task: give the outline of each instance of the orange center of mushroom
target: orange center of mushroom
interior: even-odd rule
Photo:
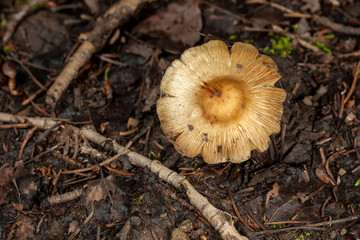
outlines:
[[[227,76],[220,76],[222,77],[217,77],[206,83],[203,86],[198,93],[197,97],[197,101],[202,110],[204,117],[208,119],[212,123],[220,123],[227,124],[231,122],[236,121],[242,114],[246,104],[246,88],[245,83],[231,77]]]

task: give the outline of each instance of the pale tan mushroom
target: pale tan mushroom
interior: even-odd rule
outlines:
[[[193,47],[185,51],[179,60],[175,60],[166,71],[161,82],[161,91],[163,95],[157,102],[157,113],[161,122],[161,128],[167,136],[176,138],[174,146],[177,151],[188,157],[194,157],[201,154],[205,162],[212,164],[230,161],[236,163],[243,162],[250,158],[251,150],[264,151],[268,148],[270,140],[269,135],[280,131],[280,121],[283,110],[282,103],[285,99],[287,93],[282,89],[273,86],[280,79],[275,62],[269,56],[261,55],[255,47],[246,43],[237,42],[229,50],[223,41],[214,40],[199,46]]]

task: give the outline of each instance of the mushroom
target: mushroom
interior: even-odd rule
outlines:
[[[163,96],[157,101],[157,112],[163,132],[170,137],[176,138],[174,146],[177,151],[186,156],[192,158],[201,154],[205,162],[212,164],[230,161],[236,163],[243,162],[250,158],[252,149],[262,152],[268,148],[270,140],[269,135],[280,132],[280,121],[283,110],[282,103],[285,99],[287,93],[282,89],[273,86],[281,77],[277,72],[278,68],[275,63],[270,57],[259,54],[258,50],[250,44],[237,42],[229,50],[223,41],[214,40],[199,46],[193,47],[185,51],[179,60],[173,61],[166,71],[162,79],[160,88]]]
[[[15,79],[17,72],[16,66],[14,63],[10,62],[6,62],[2,64],[2,70],[3,74],[9,77],[8,83],[8,87],[11,94],[11,95],[16,96],[21,95],[21,91],[17,89],[16,88],[16,79]]]

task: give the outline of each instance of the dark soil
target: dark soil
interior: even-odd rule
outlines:
[[[105,47],[97,51],[79,73],[53,109],[44,102],[46,92],[42,92],[27,104],[22,102],[40,89],[28,72],[25,66],[41,84],[48,86],[56,78],[73,52],[80,34],[93,30],[97,19],[116,1],[69,1],[49,2],[38,5],[21,18],[10,40],[2,44],[0,64],[9,63],[17,71],[15,82],[0,72],[0,112],[31,117],[52,117],[69,121],[51,130],[36,129],[30,124],[18,125],[0,121],[0,239],[168,239],[178,231],[180,237],[175,239],[220,239],[220,235],[190,203],[185,195],[146,169],[132,166],[125,155],[108,165],[79,173],[67,171],[93,166],[112,156],[114,152],[97,146],[73,131],[71,127],[89,125],[96,131],[124,146],[132,140],[131,150],[162,163],[183,176],[215,206],[231,215],[239,232],[250,239],[360,239],[360,87],[357,83],[353,92],[351,88],[360,58],[360,2],[352,0],[345,1],[311,0],[298,1],[282,0],[272,2],[258,1],[204,1],[184,3],[185,1],[150,1],[136,10],[132,18],[119,29],[119,36],[114,32]],[[191,159],[182,156],[173,149],[172,141],[163,134],[156,113],[156,101],[160,95],[159,85],[164,71],[187,48],[212,40],[219,39],[231,44],[238,41],[251,43],[276,61],[282,78],[276,85],[287,91],[280,133],[273,135],[270,148],[264,153],[253,151],[251,159],[241,164],[225,164],[209,165],[203,162],[201,156]],[[1,37],[3,37],[12,18],[28,2],[7,0],[0,3],[2,22]],[[65,192],[71,195],[69,200],[49,204],[49,196],[64,196]],[[320,17],[341,25],[340,29],[322,24],[316,20]],[[81,197],[74,197],[74,191],[82,191]]]

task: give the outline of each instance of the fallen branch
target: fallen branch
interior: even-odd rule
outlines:
[[[146,157],[135,152],[134,152],[128,150],[124,153],[128,155],[130,163],[136,166],[149,169],[160,178],[180,190],[182,186],[190,201],[190,203],[198,209],[210,223],[220,234],[223,239],[233,239],[246,240],[247,238],[240,235],[234,226],[230,215],[216,208],[203,196],[185,179],[174,171],[164,166],[158,161],[153,161]],[[103,146],[110,143],[110,140],[92,130],[85,128],[80,129],[74,128],[74,129],[79,131],[78,133],[82,135],[91,141],[101,146]],[[124,147],[111,140],[113,149],[117,152],[123,151]]]
[[[97,20],[97,24],[94,29],[90,32],[80,35],[79,40],[83,42],[71,58],[50,88],[47,93],[46,102],[52,107],[54,107],[61,96],[66,90],[72,81],[77,75],[80,68],[85,65],[94,53],[104,47],[114,30],[129,20],[130,18],[142,3],[146,2],[146,0],[122,0],[115,4],[101,17]]]
[[[135,152],[128,150],[124,147],[94,131],[86,128],[81,128],[81,129],[74,127],[74,131],[79,134],[80,134],[89,140],[101,146],[108,146],[113,148],[118,153],[123,153],[127,155],[131,164],[143,168],[148,168],[161,179],[174,186],[179,190],[185,190],[191,204],[197,208],[221,236],[224,239],[228,240],[232,239],[243,240],[249,239],[239,234],[234,225],[231,215],[218,209],[214,206],[203,196],[185,179],[174,171],[164,166],[158,161],[153,161],[146,157]],[[34,125],[42,129],[48,129],[52,126],[61,123],[61,121],[57,121],[46,118],[38,118],[22,117],[4,113],[0,113],[0,121],[7,122],[17,122],[25,119],[29,121]]]
[[[27,117],[9,114],[0,112],[0,122],[22,123],[30,123],[34,126],[36,126],[41,129],[50,129],[58,126],[60,123],[68,121],[67,120],[63,119],[43,118],[37,117]]]

